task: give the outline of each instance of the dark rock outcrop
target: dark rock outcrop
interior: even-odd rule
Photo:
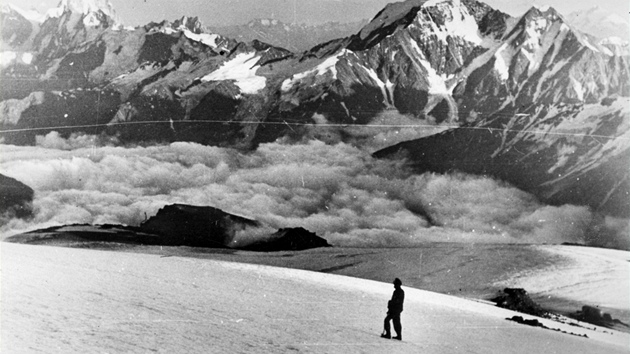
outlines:
[[[158,213],[141,224],[140,228],[143,232],[160,235],[164,245],[183,245],[199,247],[228,248],[238,231],[242,231],[248,228],[256,228],[261,226],[260,222],[227,213],[214,207],[173,204],[160,209]]]
[[[283,228],[272,234],[268,232],[269,228],[257,221],[228,213],[214,207],[173,204],[164,207],[154,216],[143,222],[140,226],[110,225],[95,225],[83,224],[58,226],[32,231],[10,237],[6,241],[18,243],[78,247],[90,247],[103,248],[114,247],[118,244],[204,247],[265,252],[282,251],[295,251],[321,247],[332,247],[326,240],[302,228]],[[24,210],[19,202],[25,191],[17,185],[18,182],[0,174],[0,181],[9,181],[1,185],[2,207],[7,209],[5,196],[13,196],[13,204],[9,205],[8,210]],[[257,234],[255,242],[243,243],[235,242],[241,232],[247,240],[249,234]]]
[[[239,248],[241,249],[255,251],[268,252],[289,250],[293,251],[300,250],[323,247],[332,247],[326,240],[303,228],[299,227],[297,228],[284,228],[279,230],[268,238]]]
[[[540,317],[548,317],[548,312],[543,309],[530,298],[525,290],[521,288],[506,288],[499,293],[497,297],[490,300],[496,303],[498,307],[532,315]]]
[[[12,178],[0,174],[0,215],[8,215],[11,217],[27,218],[26,217],[32,216],[32,205],[31,205],[34,195],[34,190],[22,183]]]
[[[522,324],[529,325],[529,326],[546,328],[548,328],[541,323],[541,322],[536,319],[525,319],[521,316],[513,316],[513,317],[509,319],[509,320]]]
[[[597,307],[588,305],[584,305],[581,310],[576,312],[575,318],[581,321],[605,327],[609,328],[626,327],[626,328],[630,327],[628,324],[623,322],[618,319],[613,318],[611,314],[602,310]]]

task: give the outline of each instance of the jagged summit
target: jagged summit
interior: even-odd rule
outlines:
[[[94,22],[104,16],[112,19],[114,23],[118,23],[119,21],[113,6],[109,0],[62,0],[57,7],[48,11],[46,15],[47,18],[57,18],[66,13],[82,15],[91,20],[85,22],[95,24]]]
[[[407,0],[407,1],[389,4],[382,10],[358,33],[358,37],[368,45],[390,34],[399,26],[406,26],[414,19],[421,6],[427,1],[423,0]]]
[[[537,19],[544,18],[550,21],[562,20],[562,22],[566,22],[560,13],[554,8],[548,5],[542,6],[535,5],[530,7],[520,19],[528,19],[533,20]]]
[[[182,18],[173,22],[172,27],[176,29],[184,30],[188,30],[195,34],[199,34],[204,33],[207,31],[205,27],[199,19],[198,17],[191,17],[183,16]]]

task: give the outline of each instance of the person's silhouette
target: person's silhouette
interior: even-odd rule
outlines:
[[[403,310],[404,292],[401,287],[403,282],[398,278],[396,278],[393,283],[395,289],[392,296],[391,300],[388,301],[388,310],[387,315],[384,321],[384,333],[380,336],[386,338],[391,338],[390,325],[390,319],[393,323],[394,329],[397,335],[393,338],[398,340],[402,340],[402,327],[400,319],[400,316]]]

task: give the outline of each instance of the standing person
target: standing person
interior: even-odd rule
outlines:
[[[398,340],[402,340],[402,328],[400,318],[400,316],[403,310],[404,292],[401,287],[403,282],[398,278],[396,278],[393,283],[395,289],[392,296],[391,300],[388,301],[388,310],[387,315],[384,321],[384,332],[380,337],[387,338],[391,338],[390,325],[390,320],[393,321],[394,330],[398,336],[392,337]]]

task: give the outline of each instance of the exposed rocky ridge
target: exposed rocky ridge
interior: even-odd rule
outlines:
[[[519,288],[506,288],[499,292],[496,297],[492,298],[490,301],[494,302],[499,307],[540,317],[549,317],[549,313],[529,297],[525,289]]]
[[[227,213],[217,208],[175,204],[166,206],[158,211],[158,213],[141,224],[140,228],[143,232],[161,235],[164,243],[171,245],[187,245],[201,247],[227,248],[238,232],[242,232],[249,228],[258,228],[262,225],[256,221]]]
[[[282,250],[302,250],[314,248],[327,247],[331,246],[326,240],[303,228],[300,227],[296,228],[282,228],[268,238],[270,239],[259,240],[239,248],[253,251],[268,252]]]
[[[280,138],[355,142],[354,127],[378,123],[380,132],[400,129],[378,118],[386,112],[404,113],[411,124],[456,127],[462,128],[380,152],[376,156],[391,156],[400,150],[408,153],[410,164],[419,172],[460,170],[475,173],[486,173],[511,182],[549,202],[583,204],[614,215],[630,215],[630,207],[622,201],[628,194],[627,168],[630,82],[628,58],[572,28],[556,10],[535,8],[516,19],[475,0],[413,1],[388,5],[355,35],[321,44],[299,55],[259,42],[243,43],[206,32],[197,20],[187,18],[171,23],[152,24],[132,30],[102,26],[93,40],[91,32],[79,31],[76,38],[86,38],[81,44],[58,40],[72,46],[69,53],[47,49],[36,58],[62,55],[52,61],[39,60],[38,74],[48,81],[37,83],[39,92],[54,84],[75,87],[34,100],[27,88],[3,97],[1,129],[43,129],[35,131],[2,134],[6,143],[33,143],[34,136],[63,126],[62,134],[82,130],[80,126],[89,125],[91,130],[118,136],[123,141],[165,141],[182,140],[247,149]],[[94,128],[94,116],[101,126]],[[78,90],[77,85],[93,88]]]
[[[66,225],[37,230],[9,237],[7,241],[15,243],[69,245],[75,247],[89,247],[95,243],[101,245],[129,244],[220,248],[266,252],[289,250],[303,250],[321,247],[331,247],[326,240],[302,228],[281,228],[276,233],[270,232],[271,228],[257,221],[225,212],[215,207],[174,204],[164,206],[157,214],[144,221],[140,226],[107,225]],[[3,191],[8,189],[11,185],[2,183]],[[5,206],[4,192],[2,202]],[[0,175],[0,179],[8,178]]]

